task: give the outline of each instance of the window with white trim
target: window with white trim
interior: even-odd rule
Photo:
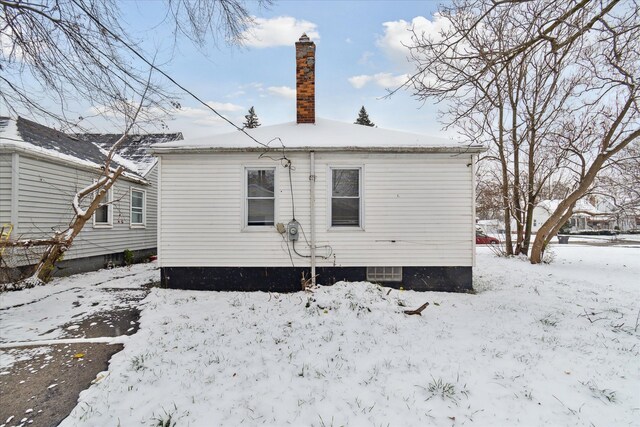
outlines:
[[[96,209],[93,215],[93,223],[95,227],[111,227],[113,224],[113,195],[111,187],[101,202],[102,206]]]
[[[130,197],[130,225],[133,227],[142,227],[145,225],[146,215],[146,192],[142,190],[134,189],[132,187]]]
[[[257,226],[270,226],[274,225],[275,211],[275,168],[246,168],[246,223],[248,227]]]
[[[331,227],[361,227],[361,168],[331,168]]]
[[[374,282],[402,282],[402,267],[367,267],[367,280]]]

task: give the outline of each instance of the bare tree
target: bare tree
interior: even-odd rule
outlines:
[[[544,247],[570,215],[577,200],[588,192],[599,170],[614,159],[618,152],[637,138],[633,121],[637,116],[638,38],[638,3],[574,1],[559,5],[547,0],[518,2],[514,1],[462,0],[441,11],[448,24],[437,37],[415,34],[411,54],[418,70],[410,82],[418,99],[434,98],[447,103],[443,116],[446,126],[455,125],[470,139],[488,142],[491,149],[484,161],[495,162],[500,172],[505,225],[507,234],[507,253],[527,254],[530,244],[532,213],[538,199],[551,182],[563,180],[562,185],[569,189],[557,212],[541,227],[532,248],[531,262],[540,262]],[[509,223],[512,219],[515,223],[516,241],[512,252]],[[586,119],[582,125],[575,123],[578,117]]]
[[[143,91],[138,105],[129,104],[128,108],[124,107],[125,127],[121,137],[114,143],[105,157],[101,175],[91,184],[77,191],[71,202],[74,214],[67,227],[60,230],[55,230],[53,236],[47,239],[37,239],[11,240],[2,244],[11,247],[29,248],[39,246],[46,247],[34,269],[32,275],[16,287],[30,287],[48,282],[56,264],[70,248],[74,240],[94,214],[96,210],[113,202],[103,200],[118,179],[126,171],[122,165],[113,166],[114,157],[134,126],[139,115],[145,105],[145,98],[147,91]]]
[[[574,174],[574,185],[571,191],[541,228],[536,236],[531,255],[531,263],[540,263],[544,249],[559,228],[558,223],[569,214],[576,202],[591,190],[600,171],[622,159],[627,149],[634,149],[640,139],[640,111],[639,100],[640,88],[637,80],[640,75],[640,7],[636,2],[626,10],[616,15],[601,18],[589,31],[589,43],[583,48],[576,66],[589,71],[589,82],[576,113],[561,124],[560,146],[568,154],[570,162],[568,167]]]
[[[11,115],[27,114],[36,119],[56,122],[70,127],[78,122],[77,114],[71,117],[70,104],[79,99],[94,106],[105,106],[115,117],[121,117],[124,94],[134,94],[137,99],[146,91],[146,103],[152,107],[175,105],[175,98],[165,89],[166,79],[146,84],[146,72],[154,61],[128,33],[122,22],[117,2],[106,0],[44,0],[36,2],[13,0],[0,0],[0,86],[0,100]],[[229,43],[241,43],[243,32],[252,19],[243,0],[165,0],[167,15],[164,25],[173,26],[175,35],[182,34],[199,45],[222,36]],[[163,110],[150,108],[140,114]],[[271,0],[260,0],[259,4],[269,4]]]
[[[449,24],[437,38],[414,33],[411,58],[418,67],[419,75],[413,81],[414,94],[420,99],[435,98],[446,105],[442,115],[446,126],[456,126],[468,140],[484,142],[490,150],[481,160],[485,170],[494,172],[490,180],[501,187],[501,204],[506,234],[506,254],[528,254],[531,239],[533,211],[541,192],[563,161],[562,153],[555,149],[551,136],[557,119],[569,111],[569,101],[582,84],[583,75],[571,70],[574,59],[573,51],[568,47],[555,51],[545,45],[537,46],[507,63],[496,63],[493,51],[507,50],[517,40],[531,36],[531,26],[524,24],[527,13],[498,14],[482,25],[476,25],[477,20],[465,9],[446,16]],[[512,230],[516,236],[515,243],[511,238]]]
[[[147,54],[123,27],[117,2],[106,0],[44,0],[37,2],[14,0],[0,0],[0,102],[12,115],[27,114],[37,119],[57,122],[64,129],[77,125],[83,118],[70,117],[70,104],[79,99],[90,104],[101,114],[126,120],[123,136],[111,148],[105,160],[102,174],[96,182],[77,192],[73,200],[74,217],[65,229],[56,231],[50,239],[9,241],[8,246],[21,247],[47,246],[30,281],[34,283],[48,281],[55,264],[68,249],[95,211],[106,204],[104,197],[124,171],[123,167],[113,165],[113,156],[132,128],[147,120],[156,120],[172,106],[178,106],[175,96],[165,87],[172,85],[187,93],[220,117],[224,117],[158,67],[152,55]],[[223,36],[227,43],[241,43],[244,31],[252,21],[245,0],[165,0],[166,12],[165,25],[173,26],[175,36],[182,34],[199,46]],[[272,0],[258,0],[259,5],[268,5]],[[133,99],[140,99],[136,108]],[[160,79],[152,82],[151,75]]]
[[[607,168],[597,177],[592,194],[602,201],[604,212],[613,217],[616,224],[622,228],[637,228],[636,218],[640,213],[640,144],[631,144],[621,152],[619,158],[609,164]]]

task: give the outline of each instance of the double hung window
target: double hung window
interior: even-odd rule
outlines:
[[[146,202],[145,198],[145,192],[141,190],[131,189],[130,208],[131,206],[130,225],[133,227],[141,227],[145,225],[145,206]]]
[[[331,168],[331,227],[361,227],[361,168]]]
[[[113,227],[113,210],[112,201],[113,203],[112,189],[109,189],[107,193],[104,197],[99,208],[94,211],[93,217],[93,221],[94,227]]]
[[[262,169],[254,168],[246,168],[246,222],[247,226],[270,226],[274,225],[275,209],[275,168],[266,168]]]

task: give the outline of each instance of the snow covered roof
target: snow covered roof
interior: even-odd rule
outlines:
[[[102,168],[109,149],[120,135],[94,135],[90,134],[70,135],[20,117],[16,120],[5,117],[0,117],[0,148],[16,149],[42,156],[49,160],[55,161],[68,162],[82,166],[97,169]],[[130,135],[114,158],[114,167],[121,166],[125,168],[124,176],[130,178],[144,181],[144,177],[155,163],[156,159],[144,151],[150,145],[157,142],[181,138],[181,133],[163,135]]]
[[[282,149],[283,144],[288,151],[367,151],[390,152],[427,152],[478,153],[486,150],[482,145],[464,145],[448,139],[404,132],[377,128],[323,119],[317,119],[315,124],[299,124],[292,122],[246,130],[251,136],[275,150]],[[237,131],[232,133],[214,135],[200,138],[156,144],[152,146],[152,153],[207,151],[264,151],[263,147],[241,132]]]
[[[178,133],[133,135],[128,135],[126,139],[121,143],[117,152],[115,159],[120,163],[144,176],[150,171],[157,162],[157,158],[149,153],[149,148],[155,144],[179,140],[183,139],[182,133]],[[77,134],[76,137],[83,140],[97,145],[102,151],[107,152],[121,136],[121,134]]]
[[[573,210],[575,212],[581,214],[597,215],[602,213],[594,205],[583,199],[579,199]],[[542,208],[551,214],[556,210],[561,200],[557,199],[552,200],[544,200],[540,202],[537,206]]]

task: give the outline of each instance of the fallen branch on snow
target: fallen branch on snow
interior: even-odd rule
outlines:
[[[430,303],[426,302],[424,304],[417,309],[413,310],[407,310],[403,311],[404,314],[411,315],[421,315],[421,313],[429,304]]]

